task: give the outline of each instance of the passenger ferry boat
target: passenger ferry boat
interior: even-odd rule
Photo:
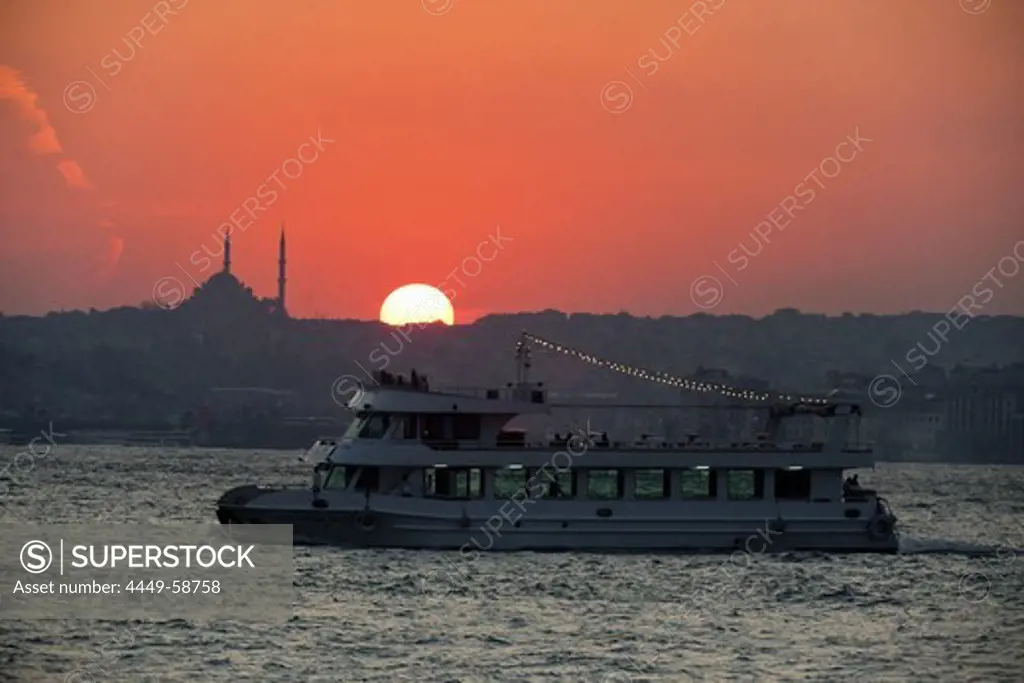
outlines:
[[[805,398],[753,392],[629,368],[524,333],[517,350],[518,382],[497,390],[434,391],[415,375],[409,383],[383,373],[377,386],[352,398],[349,406],[357,416],[340,440],[318,440],[308,454],[318,460],[310,488],[288,490],[246,485],[229,491],[218,502],[217,516],[223,524],[292,524],[295,544],[473,550],[730,551],[772,552],[806,550],[837,552],[897,552],[896,518],[877,492],[850,486],[843,471],[874,466],[871,449],[854,443],[861,410],[857,403],[826,398]],[[505,428],[518,415],[549,415],[552,407],[542,384],[527,382],[531,340],[551,349],[639,377],[698,391],[712,391],[769,407],[768,432],[755,442],[712,444],[692,438],[680,443],[653,441],[625,444],[586,428],[547,443],[529,443],[524,432]],[[779,424],[787,418],[810,413],[828,423],[826,441],[803,445],[778,443]]]

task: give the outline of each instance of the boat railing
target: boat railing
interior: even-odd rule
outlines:
[[[444,386],[437,389],[438,393],[450,394],[488,400],[513,401],[535,403],[546,403],[546,391],[535,386],[517,387],[517,386],[497,388],[454,386]]]
[[[500,400],[509,398],[509,390],[505,389],[480,387],[452,386],[441,386],[436,389],[437,393],[453,394],[475,398],[480,398],[492,400]]]
[[[467,450],[506,450],[513,451],[530,450],[591,449],[604,450],[701,452],[706,451],[747,451],[752,452],[819,453],[824,452],[824,444],[780,444],[768,442],[737,442],[715,443],[710,442],[624,441],[608,441],[594,440],[583,442],[573,439],[567,440],[563,439],[543,441],[496,441],[441,439],[429,439],[422,442],[426,446],[438,451]],[[843,453],[872,453],[871,447],[855,446],[842,449]]]

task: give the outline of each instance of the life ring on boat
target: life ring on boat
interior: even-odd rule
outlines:
[[[868,534],[875,540],[882,540],[890,537],[893,530],[893,524],[892,520],[884,516],[877,516],[871,520],[868,526]]]
[[[374,515],[368,511],[365,510],[360,512],[357,518],[357,522],[361,529],[366,532],[373,531],[376,527],[376,521]]]

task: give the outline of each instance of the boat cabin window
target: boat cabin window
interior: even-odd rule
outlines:
[[[522,468],[516,469],[501,468],[494,472],[494,497],[501,499],[509,499],[526,488],[527,481],[526,470]]]
[[[418,415],[413,414],[402,415],[402,426],[403,424],[402,438],[406,440],[417,440],[418,431],[417,427]]]
[[[424,492],[426,496],[451,499],[461,499],[480,498],[483,487],[483,472],[478,468],[427,468],[424,472]]]
[[[365,417],[362,415],[357,415],[348,425],[343,435],[344,438],[356,438],[365,421]]]
[[[542,497],[547,498],[575,498],[577,495],[577,486],[576,479],[571,471],[559,472],[548,469],[543,473],[539,471],[536,476],[536,481],[543,483],[545,487],[543,490]]]
[[[671,479],[667,470],[657,469],[641,469],[635,471],[635,480],[633,497],[637,499],[661,499],[670,497],[670,485]]]
[[[443,440],[448,438],[445,422],[445,416],[438,414],[427,414],[418,416],[418,423],[420,434],[420,439],[424,441],[436,441]]]
[[[359,468],[354,466],[340,466],[336,465],[331,468],[323,485],[323,490],[346,490],[354,479]]]
[[[481,435],[481,416],[470,414],[455,414],[453,417],[453,438],[457,440],[479,440]]]
[[[380,476],[380,472],[378,467],[362,467],[357,481],[355,489],[361,492],[376,492],[379,490]]]
[[[545,466],[540,468],[527,468],[527,484],[525,488],[525,492],[529,500],[546,499],[568,499],[575,496],[574,476],[568,471],[561,473],[554,469]]]
[[[797,500],[808,501],[811,497],[811,471],[805,469],[796,471],[788,470],[776,470],[774,488],[775,498],[781,500]]]
[[[390,416],[385,414],[375,413],[368,416],[364,421],[358,433],[358,438],[369,439],[380,439],[384,436],[390,426],[391,422]]]
[[[694,469],[681,471],[680,478],[681,496],[685,499],[699,499],[716,498],[718,489],[717,472],[710,470],[699,470]]]
[[[595,470],[588,471],[587,499],[608,500],[623,498],[624,494],[624,473],[619,470],[610,469],[606,470]]]
[[[470,468],[462,472],[466,479],[465,488],[467,497],[474,498],[480,498],[483,494],[483,471],[478,468]]]
[[[727,492],[729,500],[758,500],[764,498],[764,470],[729,470],[727,474]]]

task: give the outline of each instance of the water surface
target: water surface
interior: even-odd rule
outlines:
[[[860,475],[861,482],[885,495],[900,518],[905,552],[896,556],[801,554],[720,556],[560,554],[521,553],[484,555],[474,562],[450,553],[391,550],[296,549],[296,606],[289,623],[167,621],[141,624],[107,621],[0,621],[0,680],[36,681],[514,681],[865,680],[1020,681],[1024,656],[1024,558],[1004,550],[1024,547],[1024,467],[882,465]],[[3,503],[4,522],[54,522],[207,523],[214,520],[214,502],[225,489],[248,482],[308,484],[310,463],[300,462],[297,452],[59,446],[47,456],[21,459]],[[24,448],[1,447],[0,469]]]

